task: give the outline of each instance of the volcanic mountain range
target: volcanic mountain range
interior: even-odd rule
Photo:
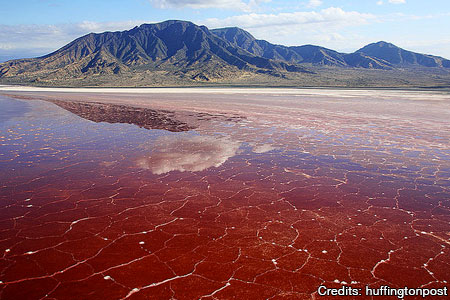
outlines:
[[[301,82],[317,82],[318,86],[325,78],[340,77],[340,69],[350,80],[369,74],[370,70],[386,71],[411,71],[411,70],[438,74],[447,78],[450,71],[450,61],[441,57],[416,53],[402,49],[390,43],[380,42],[370,44],[352,53],[346,54],[315,45],[293,46],[274,45],[264,40],[255,39],[249,32],[236,27],[212,29],[185,21],[173,20],[155,24],[144,24],[127,31],[115,32],[91,33],[77,39],[56,51],[47,55],[36,58],[13,60],[0,64],[0,83],[26,83],[46,85],[172,85],[205,82],[251,82],[275,80]]]

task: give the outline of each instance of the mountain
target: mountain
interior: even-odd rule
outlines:
[[[88,34],[73,41],[55,52],[37,58],[13,60],[0,64],[0,83],[22,83],[42,85],[94,86],[98,85],[119,86],[138,86],[189,85],[198,82],[211,82],[235,84],[291,85],[298,86],[312,85],[363,86],[371,85],[382,86],[419,84],[431,81],[438,85],[449,85],[450,61],[440,57],[416,53],[402,49],[390,43],[382,42],[367,45],[353,53],[343,53],[315,45],[291,46],[276,45],[264,40],[258,40],[248,32],[237,27],[222,28],[210,30],[204,26],[199,26],[187,21],[172,20],[154,24],[145,24],[126,31],[95,33]]]
[[[188,21],[167,21],[162,23],[152,24],[144,24],[127,31],[117,32],[108,32],[97,34],[92,33],[79,38],[58,50],[45,56],[31,59],[15,60],[0,64],[0,77],[54,78],[63,78],[105,74],[137,73],[148,71],[164,71],[173,75],[184,76],[187,72],[191,79],[208,80],[215,77],[225,77],[227,72],[233,74],[240,70],[252,72],[275,74],[280,71],[293,72],[308,72],[306,68],[281,61],[276,61],[252,54],[211,33],[205,26],[198,26]]]
[[[313,45],[293,46],[285,46],[272,44],[264,40],[258,40],[245,30],[235,27],[212,29],[211,32],[225,39],[234,45],[244,49],[255,55],[270,59],[282,61],[297,64],[310,64],[319,66],[353,67],[364,68],[391,69],[391,64],[374,57],[370,57],[361,53],[346,54],[322,47]]]
[[[321,66],[352,67],[374,69],[392,69],[398,67],[439,67],[450,68],[450,61],[440,57],[416,53],[402,49],[390,43],[381,42],[370,44],[350,54],[342,53],[322,47],[313,45],[293,46],[285,46],[272,44],[264,40],[257,40],[249,33],[242,29],[235,27],[230,27],[210,30],[215,34],[225,39],[234,45],[242,48],[253,54],[267,58],[297,64],[309,64]]]
[[[441,57],[434,56],[411,52],[398,47],[390,43],[381,41],[379,42],[370,44],[356,51],[356,53],[361,53],[387,62],[394,66],[401,67],[417,66],[430,67],[441,67],[450,68],[450,60],[445,59]]]
[[[228,41],[233,45],[243,49],[254,55],[260,56],[268,59],[279,60],[294,63],[299,62],[303,59],[299,55],[285,46],[279,45],[275,45],[263,40],[258,40],[253,37],[250,33],[244,30],[237,27],[228,27],[230,28],[213,29],[210,31],[214,34]]]

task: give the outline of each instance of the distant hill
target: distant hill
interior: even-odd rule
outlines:
[[[291,46],[275,45],[263,40],[255,39],[248,31],[235,27],[209,30],[206,26],[199,26],[187,21],[172,20],[154,24],[145,24],[126,31],[116,32],[92,33],[79,38],[54,52],[38,58],[13,60],[0,64],[0,83],[28,83],[40,85],[117,85],[121,86],[170,85],[187,85],[197,82],[224,82],[237,83],[274,81],[279,82],[297,82],[302,85],[309,82],[313,85],[321,85],[324,81],[341,85],[369,83],[371,79],[364,79],[368,72],[363,70],[399,70],[414,68],[437,70],[445,75],[450,68],[450,61],[440,57],[407,51],[385,42],[370,44],[353,53],[342,53],[316,45]]]

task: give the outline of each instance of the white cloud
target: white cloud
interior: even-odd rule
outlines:
[[[143,157],[137,160],[137,166],[144,169],[149,169],[155,174],[163,174],[172,171],[190,171],[195,172],[204,170],[211,167],[219,167],[229,158],[235,155],[240,145],[240,143],[224,138],[217,138],[206,136],[196,136],[192,137],[181,137],[177,138],[171,137],[162,137],[157,140],[152,154],[146,157]]]
[[[316,11],[299,11],[287,13],[269,14],[257,14],[255,13],[243,14],[222,19],[208,19],[204,22],[207,27],[214,28],[232,26],[237,26],[249,31],[253,35],[257,38],[266,40],[272,43],[293,46],[308,44],[314,44],[338,50],[353,48],[353,51],[364,45],[360,39],[354,39],[349,32],[353,29],[357,29],[364,25],[381,21],[379,16],[368,13],[362,13],[355,11],[347,11],[340,8],[332,7]]]
[[[388,3],[393,4],[405,4],[406,2],[406,0],[388,0]],[[378,5],[382,5],[384,4],[383,0],[380,0],[375,3]]]
[[[237,0],[150,0],[153,6],[164,9],[169,8],[181,8],[186,7],[196,9],[216,8],[223,9],[235,10],[246,11],[251,11],[255,9],[260,3],[266,3],[272,0],[251,0],[247,1]]]
[[[296,26],[297,31],[299,25],[303,25],[316,24],[313,26],[319,26],[323,25],[335,27],[365,24],[376,18],[375,15],[366,13],[361,13],[354,11],[345,11],[340,8],[331,7],[320,11],[283,13],[275,14],[259,14],[253,13],[234,16],[222,19],[212,18],[206,20],[206,24],[213,27],[230,26],[240,26],[244,28],[255,28],[279,26]]]
[[[72,24],[44,25],[0,25],[0,50],[5,54],[7,49],[8,56],[14,57],[14,52],[33,56],[46,54],[61,47],[75,39],[90,32],[98,32],[124,30],[130,29],[145,22],[141,21],[109,22],[100,23],[96,22],[84,21],[84,22]],[[15,57],[20,59],[20,56]]]
[[[134,21],[112,22],[100,22],[84,21],[76,25],[76,27],[87,32],[98,32],[96,33],[107,31],[117,31],[128,30],[143,23],[154,23],[152,22]]]
[[[3,43],[5,44],[0,44],[0,49],[3,50],[9,50],[13,49],[13,47],[11,43]]]
[[[396,45],[407,50],[425,54],[428,54],[441,56],[447,59],[450,59],[450,38],[443,38],[435,39],[431,38],[424,40],[414,40],[406,36],[399,39],[395,41]]]
[[[308,44],[318,45],[336,50],[352,52],[357,49],[365,45],[365,41],[353,37],[352,30],[357,30],[364,25],[380,22],[380,17],[369,13],[362,13],[355,11],[347,11],[340,8],[329,7],[325,9],[314,11],[299,11],[287,13],[269,14],[260,14],[252,13],[220,19],[209,19],[204,22],[207,27],[214,28],[232,26],[237,26],[249,31],[255,38],[266,40],[272,43],[290,46],[296,46]],[[369,42],[374,42],[370,38]]]
[[[320,0],[311,0],[305,5],[310,8],[314,8],[319,6],[322,5],[323,2]]]

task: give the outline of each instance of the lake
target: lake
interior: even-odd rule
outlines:
[[[222,89],[35,89],[2,87],[0,99],[0,277],[1,299],[314,299],[321,285],[331,288],[352,287],[365,296],[365,287],[415,288],[444,289],[450,280],[450,95],[442,92],[370,90]]]

